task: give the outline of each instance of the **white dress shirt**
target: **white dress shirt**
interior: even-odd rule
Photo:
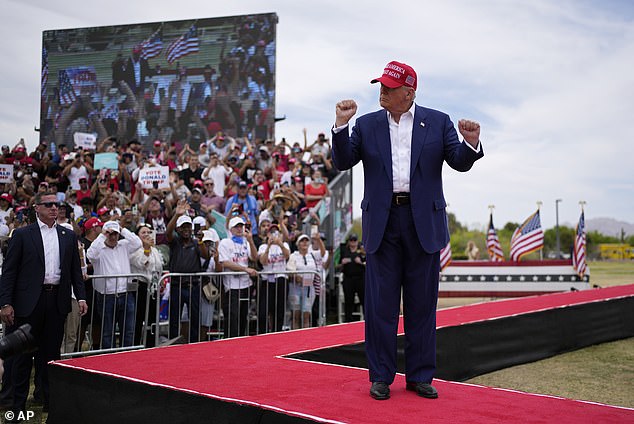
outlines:
[[[393,192],[397,193],[410,191],[411,150],[414,116],[416,104],[412,101],[412,105],[409,110],[401,115],[398,124],[394,119],[388,110],[387,113],[389,127],[392,163],[392,172]]]
[[[122,227],[121,234],[125,239],[119,240],[114,249],[105,245],[106,237],[103,233],[96,238],[86,252],[86,256],[90,261],[94,268],[94,275],[131,274],[130,257],[131,254],[142,247],[142,241],[137,235]],[[93,286],[96,291],[102,294],[126,293],[129,278],[120,277],[122,278],[99,278],[93,279]]]
[[[51,227],[44,223],[37,217],[37,221],[41,234],[44,248],[45,266],[45,275],[43,284],[59,285],[61,277],[61,260],[60,255],[59,240],[56,223]]]

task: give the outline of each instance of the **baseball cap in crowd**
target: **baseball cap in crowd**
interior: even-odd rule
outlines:
[[[176,225],[177,229],[186,224],[193,225],[192,220],[189,216],[185,215],[181,215],[177,220]]]
[[[194,181],[193,186],[194,187],[201,187],[201,189],[204,185],[202,180],[198,179]]]
[[[60,226],[65,228],[71,231],[75,231],[71,223],[65,222],[66,223],[61,223],[59,224]]]
[[[108,214],[110,212],[109,208],[105,207],[103,207],[97,210],[97,215],[101,216],[102,215]]]
[[[5,200],[11,204],[13,203],[13,198],[11,194],[7,193],[3,193],[0,195],[0,199]]]
[[[192,224],[195,225],[197,224],[203,227],[207,226],[207,222],[205,218],[201,216],[197,216],[192,220]]]
[[[118,222],[114,221],[107,221],[103,226],[103,230],[107,232],[115,232],[120,233],[121,231],[120,227]]]
[[[348,237],[347,241],[353,240],[357,241],[358,239],[358,235],[355,233],[351,233]]]
[[[238,225],[242,224],[243,225],[245,224],[244,220],[240,217],[234,217],[230,220],[229,225],[229,229],[231,229]]]
[[[86,181],[87,183],[87,178],[85,177],[80,177],[78,181],[81,183],[82,181]]]
[[[263,145],[259,147],[260,152],[261,151],[265,151],[263,152],[269,153],[269,151],[267,147]]]
[[[248,183],[247,185],[246,181],[240,181],[238,184],[238,185],[240,188],[244,187],[248,187]]]
[[[371,80],[371,83],[379,82],[390,88],[395,88],[403,86],[410,87],[416,90],[417,86],[417,75],[413,68],[407,64],[395,61],[391,61],[386,66],[381,77]]]
[[[298,243],[304,239],[309,240],[310,242],[310,238],[309,236],[305,234],[301,234],[297,239],[296,242]]]
[[[202,195],[202,191],[199,187],[195,187],[192,189],[192,193],[198,193]]]
[[[161,145],[161,141],[159,140],[155,140],[153,144],[155,146],[159,146]]]
[[[202,242],[207,241],[218,242],[220,239],[217,233],[214,229],[210,229],[208,230],[203,230],[203,237]]]
[[[89,219],[83,224],[83,226],[86,231],[96,227],[103,227],[104,224],[99,218],[93,217]]]
[[[267,221],[271,222],[274,220],[273,219],[268,209],[264,209],[260,214],[258,220],[258,225],[260,225],[263,223],[261,222]]]
[[[26,151],[25,147],[21,146],[17,146],[14,150],[14,152],[26,152]]]

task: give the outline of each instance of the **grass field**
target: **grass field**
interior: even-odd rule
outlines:
[[[624,340],[601,344],[532,363],[512,367],[477,377],[466,382],[494,387],[507,388],[534,393],[538,393],[597,402],[634,408],[634,337]],[[601,287],[629,284],[634,284],[634,261],[629,262],[589,262],[591,277],[590,282]]]

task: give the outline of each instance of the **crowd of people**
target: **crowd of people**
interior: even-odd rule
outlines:
[[[202,278],[172,279],[167,287],[161,287],[165,299],[169,299],[170,338],[182,336],[189,340],[200,340],[209,334],[219,313],[224,317],[224,335],[232,336],[254,333],[247,326],[247,314],[257,298],[257,333],[309,326],[315,323],[321,271],[327,267],[330,255],[319,232],[319,219],[313,208],[329,194],[328,181],[336,175],[331,163],[329,140],[321,133],[312,145],[262,140],[252,144],[246,137],[234,138],[220,132],[195,150],[186,144],[170,144],[157,140],[151,151],[146,151],[134,140],[122,146],[114,137],[101,140],[94,151],[60,145],[52,152],[48,143],[42,142],[30,153],[22,139],[13,147],[3,146],[0,163],[13,165],[15,181],[0,184],[0,235],[7,241],[14,230],[35,221],[33,203],[37,193],[53,193],[57,200],[57,224],[66,226],[78,235],[91,311],[83,320],[74,320],[66,330],[63,351],[69,352],[81,347],[87,326],[91,325],[93,348],[130,346],[141,342],[148,282],[155,281],[164,273],[233,272],[214,285],[222,295],[219,309],[216,299],[209,300],[203,290],[205,283]],[[143,188],[139,178],[141,169],[167,165],[170,169],[169,188]],[[102,152],[117,152],[119,169],[94,169],[94,156]],[[113,275],[142,274],[139,286],[131,285],[128,278],[87,278],[91,275]],[[115,329],[119,327],[120,339],[115,341]],[[154,305],[149,317],[157,313]]]

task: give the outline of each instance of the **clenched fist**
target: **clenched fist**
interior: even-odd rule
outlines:
[[[353,100],[340,100],[336,105],[336,117],[335,126],[338,127],[342,126],[348,123],[350,119],[354,116],[357,110],[357,103]]]
[[[458,128],[460,133],[469,144],[475,148],[477,147],[479,141],[480,131],[480,126],[478,122],[464,119],[461,119],[458,123]]]

